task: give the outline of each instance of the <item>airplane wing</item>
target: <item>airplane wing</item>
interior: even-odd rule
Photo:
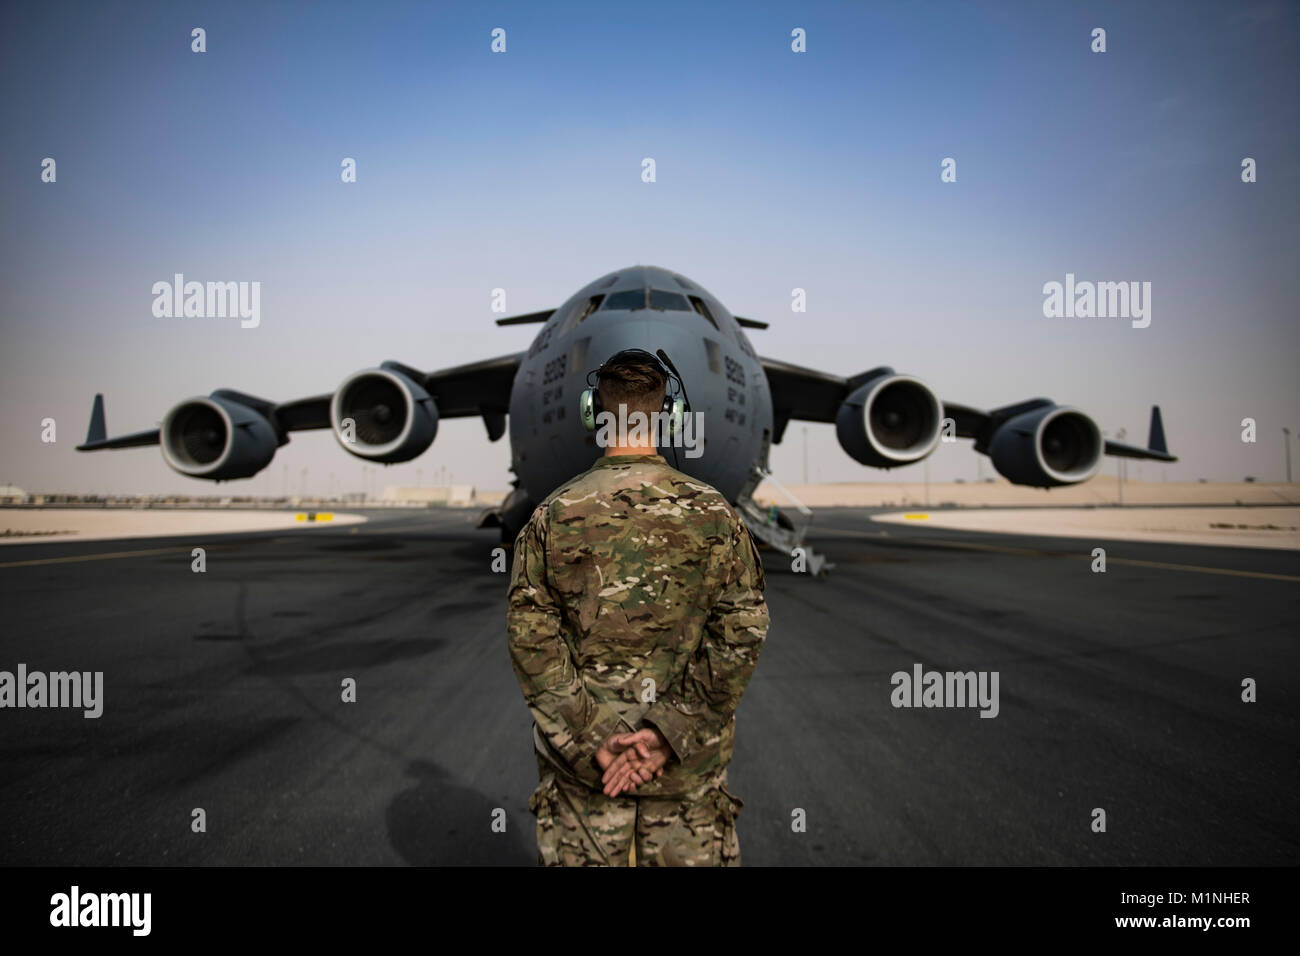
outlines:
[[[1105,444],[1105,454],[1118,457],[1166,461],[1170,462],[1178,460],[1168,453],[1159,406],[1153,406],[1150,424],[1148,445],[1146,449],[1107,440]]]
[[[424,387],[434,399],[441,417],[465,417],[482,415],[491,442],[499,439],[505,430],[505,421],[515,376],[526,352],[520,352],[425,374]]]
[[[504,432],[506,415],[515,374],[526,353],[520,352],[431,372],[422,372],[396,362],[385,362],[382,367],[401,372],[424,387],[436,403],[439,418],[482,416],[490,439],[496,441]],[[274,427],[281,445],[285,444],[289,432],[329,428],[332,392],[282,403],[277,403],[227,389],[212,392],[212,397],[233,401],[256,411]],[[86,441],[76,450],[87,451],[155,445],[160,443],[160,429],[155,429],[111,438],[107,437],[102,394],[96,394]]]
[[[791,419],[834,423],[843,402],[864,383],[882,375],[893,374],[893,368],[880,367],[849,377],[843,377],[769,358],[759,357],[770,387],[774,416],[773,443],[779,443]],[[1018,415],[1055,404],[1050,399],[1037,398],[988,411],[955,402],[942,401],[944,416],[953,420],[957,437],[974,439],[976,450],[984,452],[992,435],[1001,424]],[[1148,446],[1144,448],[1106,440],[1104,454],[1120,457],[1170,462],[1178,460],[1168,452],[1159,407],[1153,405]]]
[[[773,443],[779,443],[790,420],[794,419],[821,422],[834,422],[841,404],[856,387],[854,380],[872,375],[868,372],[850,379],[769,358],[759,357],[767,378],[773,402],[774,424]],[[888,369],[877,369],[872,372],[891,371]]]
[[[160,439],[160,429],[153,429],[116,437],[112,439],[107,438],[102,394],[97,394],[94,399],[86,442],[76,448],[80,451],[150,446],[158,444]]]

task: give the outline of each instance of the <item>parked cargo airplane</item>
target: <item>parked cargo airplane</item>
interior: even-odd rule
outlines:
[[[1103,455],[1169,461],[1158,407],[1153,407],[1147,449],[1104,440],[1095,422],[1082,412],[1039,398],[988,411],[941,400],[924,381],[883,366],[845,378],[757,356],[744,330],[767,328],[766,323],[733,316],[714,295],[681,275],[658,267],[636,266],[613,272],[585,286],[557,309],[497,320],[497,325],[543,324],[527,351],[428,373],[393,361],[351,375],[333,392],[280,404],[227,389],[180,402],[167,413],[158,429],[108,439],[101,395],[95,397],[87,439],[80,452],[159,444],[166,463],[182,475],[218,481],[251,477],[264,469],[293,431],[331,428],[346,452],[374,462],[393,463],[415,459],[432,444],[441,418],[481,416],[492,442],[504,435],[508,414],[514,486],[501,506],[484,513],[479,526],[500,526],[503,540],[511,541],[538,502],[564,480],[587,469],[602,452],[578,419],[578,402],[589,371],[616,352],[632,346],[665,353],[683,379],[692,412],[703,412],[702,454],[675,458],[677,468],[713,485],[735,504],[758,539],[786,551],[801,545],[807,522],[797,514],[780,512],[774,517],[754,504],[750,495],[767,472],[770,443],[780,442],[790,420],[834,422],[841,448],[862,465],[885,469],[915,463],[932,453],[945,433],[974,440],[975,450],[990,457],[996,469],[1014,484],[1047,487],[1080,483],[1096,474]]]

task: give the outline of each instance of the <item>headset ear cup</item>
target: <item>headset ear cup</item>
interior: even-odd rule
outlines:
[[[667,415],[669,424],[669,433],[672,437],[681,435],[683,427],[684,404],[681,398],[665,399],[663,412]]]
[[[587,388],[580,395],[580,407],[579,412],[582,423],[586,431],[590,432],[595,430],[596,424],[598,394],[595,388]]]

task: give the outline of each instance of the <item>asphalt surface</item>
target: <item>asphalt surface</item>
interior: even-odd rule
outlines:
[[[772,630],[740,712],[730,788],[746,802],[738,823],[745,864],[1296,864],[1299,860],[1296,618],[1300,607],[1300,552],[998,536],[872,523],[864,509],[822,509],[810,542],[838,566],[819,581],[789,571],[788,560],[766,553]],[[536,781],[527,714],[503,645],[507,575],[491,571],[495,532],[474,530],[469,512],[374,513],[365,526],[224,537],[14,545],[0,551],[0,669],[104,671],[104,714],[97,721],[68,710],[0,709],[0,864],[532,864],[534,824],[526,803]],[[894,708],[890,675],[918,663],[928,670],[999,672],[999,715],[983,720],[975,709]],[[190,548],[207,547],[207,573],[192,573]],[[1258,703],[1241,702],[1241,680],[1258,680]],[[1107,573],[1091,572],[1093,546],[1106,547]],[[341,702],[341,681],[357,680],[357,702]],[[206,811],[206,833],[191,831],[193,809]],[[1094,807],[1106,810],[1106,832],[1092,832]],[[491,828],[495,808],[505,810],[506,832]],[[802,809],[807,832],[792,829],[794,811]]]

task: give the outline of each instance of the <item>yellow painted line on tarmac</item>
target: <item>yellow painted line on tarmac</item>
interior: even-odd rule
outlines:
[[[113,552],[7,562],[0,562],[0,568],[58,564],[154,555],[192,551],[194,545],[179,547]],[[307,513],[297,513],[296,521],[328,522],[333,520],[334,514],[317,512],[314,518],[309,518]],[[254,529],[253,533],[271,529]],[[213,546],[206,546],[208,550],[212,550]],[[216,531],[218,534],[227,532]]]
[[[1265,572],[1250,571],[1112,557],[1107,556],[1107,564],[1128,565],[1189,572],[1295,582],[1300,582],[1300,576]],[[935,543],[974,550],[1033,556],[1049,556],[1060,555],[1076,557],[1092,561],[1091,553],[1078,553],[1003,546],[929,537],[909,539],[924,543]],[[814,528],[813,531],[830,531],[842,535],[875,539],[882,537],[881,533],[872,533],[840,528]]]
[[[1210,567],[1146,561],[1135,559],[1119,559],[1107,558],[1107,563],[1113,563],[1193,572],[1274,580],[1300,582],[1300,576]],[[1090,559],[1091,555],[1080,555],[1086,559]]]
[[[905,520],[929,520],[929,514],[923,513],[905,513],[903,516]]]
[[[333,513],[321,512],[313,513],[296,513],[295,520],[301,522],[313,521],[318,522],[328,522],[333,520]]]

